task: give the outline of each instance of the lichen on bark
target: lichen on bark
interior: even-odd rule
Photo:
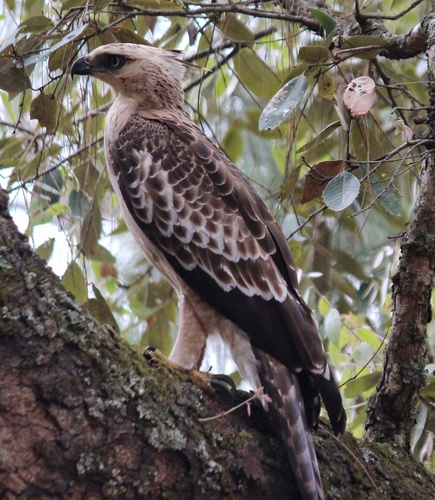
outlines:
[[[207,423],[200,422],[200,417],[220,414],[234,404],[223,396],[203,394],[188,378],[161,365],[147,366],[136,352],[111,329],[99,326],[62,287],[60,281],[30,248],[26,238],[19,234],[7,212],[6,197],[0,190],[0,401],[0,496],[10,498],[68,497],[95,498],[297,498],[297,490],[282,448],[268,416],[259,405],[253,405],[251,416],[243,409]],[[403,498],[407,495],[417,497],[424,492],[435,497],[435,479],[407,454],[384,460],[385,450],[360,444],[348,434],[339,442],[322,425],[315,440],[327,498],[367,497]],[[238,393],[236,403],[248,396]]]

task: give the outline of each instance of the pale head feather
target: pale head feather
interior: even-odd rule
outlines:
[[[187,64],[180,59],[180,53],[161,49],[145,45],[125,43],[115,43],[98,47],[86,56],[86,60],[92,68],[92,75],[110,85],[116,93],[132,99],[143,109],[171,109],[184,110],[184,94],[182,88],[182,83]],[[112,70],[104,64],[108,55],[127,57],[125,65],[116,70]]]

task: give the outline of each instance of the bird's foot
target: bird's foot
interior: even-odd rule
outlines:
[[[216,391],[228,393],[233,397],[235,396],[236,388],[234,381],[229,376],[222,374],[212,374],[208,372],[203,372],[196,369],[186,369],[180,365],[172,361],[156,348],[153,346],[149,346],[144,349],[143,356],[149,366],[155,366],[161,363],[168,367],[171,370],[182,373],[187,374],[194,384],[206,392],[211,393],[215,393]]]

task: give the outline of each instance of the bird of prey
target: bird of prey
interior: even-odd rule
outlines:
[[[170,282],[178,294],[180,316],[178,336],[169,359],[188,370],[199,369],[208,337],[217,334],[226,343],[242,376],[255,388],[263,387],[272,400],[270,405],[303,499],[318,499],[324,497],[311,431],[317,424],[322,397],[336,436],[345,432],[346,419],[340,394],[326,359],[315,318],[299,293],[294,263],[285,238],[270,211],[246,178],[229,159],[197,126],[186,111],[182,83],[186,66],[179,53],[138,44],[111,44],[99,47],[75,62],[71,70],[72,75],[91,75],[109,84],[114,89],[115,99],[106,118],[105,133],[105,151],[109,175],[127,225],[149,260]]]

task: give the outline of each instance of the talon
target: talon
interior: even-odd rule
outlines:
[[[234,397],[236,389],[234,382],[230,377],[226,375],[220,374],[215,375],[208,372],[202,372],[195,369],[188,372],[192,382],[203,390],[209,393],[213,393],[217,391],[221,392],[224,391]]]
[[[143,357],[150,366],[156,366],[158,363],[156,355],[158,351],[154,346],[147,346],[144,350],[142,354]]]
[[[205,391],[211,393],[217,391],[221,393],[223,392],[229,394],[232,399],[235,396],[236,388],[234,381],[228,375],[220,374],[212,374],[208,372],[202,372],[196,369],[188,370],[171,361],[165,356],[154,346],[147,346],[144,350],[142,354],[143,357],[148,366],[156,367],[161,363],[168,367],[169,369],[188,374],[193,383]]]
[[[224,391],[225,393],[229,393],[229,394],[233,400],[236,392],[236,387],[235,383],[231,377],[223,374],[218,374],[214,375],[210,375],[210,382],[209,380],[211,386],[218,391]]]

